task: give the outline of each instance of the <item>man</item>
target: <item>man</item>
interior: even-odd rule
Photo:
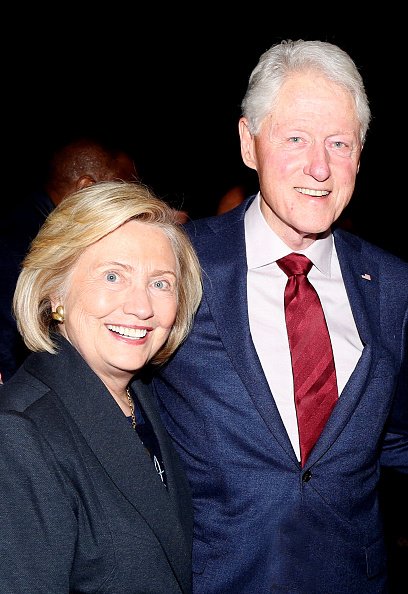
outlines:
[[[186,224],[202,263],[205,293],[191,335],[173,359],[153,379],[164,421],[185,464],[192,487],[195,513],[193,564],[195,594],[375,594],[387,592],[386,554],[378,496],[380,465],[408,471],[407,372],[408,264],[334,225],[352,197],[371,114],[361,77],[352,59],[338,47],[322,41],[282,42],[264,53],[250,78],[239,126],[243,162],[257,172],[260,191],[226,214]],[[324,372],[313,364],[303,378],[305,385],[314,376],[321,392],[335,390],[323,424],[315,412],[300,413],[296,364],[308,365],[309,354],[321,339],[302,345],[307,350],[297,359],[289,347],[289,318],[286,326],[285,303],[299,313],[297,299],[285,299],[288,276],[281,267],[281,259],[294,254],[297,261],[308,258],[313,265],[307,278],[319,295],[330,336],[322,354],[330,358],[331,370],[323,382]],[[304,343],[307,323],[316,321],[316,313],[298,315],[294,326]],[[303,444],[303,416],[310,432],[321,426],[314,443]]]
[[[128,151],[117,145],[95,137],[79,136],[63,143],[54,150],[47,164],[43,187],[35,191],[16,203],[2,219],[0,226],[0,269],[2,280],[0,284],[0,371],[3,382],[8,380],[27,356],[28,352],[18,332],[12,312],[12,299],[21,263],[31,242],[49,213],[70,193],[98,182],[120,179],[126,181],[136,181],[138,174],[132,156]]]

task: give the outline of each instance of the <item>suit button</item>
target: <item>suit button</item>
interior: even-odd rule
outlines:
[[[302,482],[306,482],[305,483],[311,480],[312,476],[312,472],[309,470],[307,470],[302,476]]]

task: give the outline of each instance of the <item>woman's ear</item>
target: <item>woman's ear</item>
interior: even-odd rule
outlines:
[[[64,306],[64,297],[60,294],[53,294],[55,295],[50,295],[50,300],[51,312],[55,312],[59,307]]]

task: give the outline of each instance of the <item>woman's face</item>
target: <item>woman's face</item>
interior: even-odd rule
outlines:
[[[61,303],[64,307],[64,323],[59,326],[61,333],[72,343],[95,373],[108,385],[114,377],[128,379],[148,362],[164,344],[175,321],[177,308],[176,273],[176,260],[169,240],[161,229],[147,224],[131,220],[85,250],[73,268],[63,302],[53,301],[53,309]]]

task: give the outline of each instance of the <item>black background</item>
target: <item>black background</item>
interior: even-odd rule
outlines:
[[[25,30],[9,23],[15,35],[4,60],[4,122],[7,163],[7,180],[11,182],[6,202],[15,201],[25,188],[35,184],[47,151],[57,141],[73,131],[101,132],[125,143],[134,154],[144,181],[175,207],[187,209],[192,218],[214,213],[218,201],[227,188],[242,182],[251,190],[256,188],[256,175],[241,163],[237,126],[241,103],[250,73],[262,52],[282,38],[322,39],[336,43],[351,54],[364,78],[373,114],[354,196],[345,214],[350,214],[356,233],[406,258],[406,235],[402,208],[406,202],[404,177],[406,156],[403,93],[400,88],[405,70],[404,45],[393,28],[389,35],[384,25],[381,36],[366,27],[351,32],[347,23],[339,34],[323,28],[295,29],[271,27],[271,15],[245,13],[220,22],[215,11],[181,15],[169,10],[167,16],[157,7],[157,19],[122,11],[119,4],[114,13],[99,14],[96,20],[78,10],[59,15],[25,15]]]

